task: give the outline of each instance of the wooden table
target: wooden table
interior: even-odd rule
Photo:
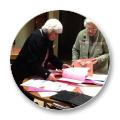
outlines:
[[[11,53],[10,59],[13,60],[15,60],[19,53],[21,49],[19,48],[12,48]]]
[[[71,108],[70,104],[69,104],[62,102],[54,100],[49,97],[42,97],[37,93],[39,92],[34,92],[28,91],[28,87],[26,86],[20,86],[24,88],[23,89],[36,99],[42,101],[43,101],[44,104],[43,107],[47,107],[49,103],[51,105],[49,107],[54,105],[55,104],[60,105],[62,107],[64,108],[62,109],[66,109]],[[76,86],[74,90],[74,92],[76,92],[81,93],[81,89],[80,88]],[[101,86],[91,85],[87,85],[85,86],[94,87],[103,87]],[[27,79],[26,78],[23,82],[23,83],[29,80]]]
[[[71,108],[69,104],[62,102],[54,100],[49,97],[42,97],[37,93],[39,92],[34,92],[28,91],[28,86],[21,86],[19,87],[23,87],[24,90],[30,94],[28,95],[30,95],[36,99],[44,102],[43,108],[44,107],[48,107],[48,105],[50,107],[54,105],[55,104],[60,106],[64,109],[66,109]],[[23,83],[29,80],[30,79],[25,79],[23,82]],[[75,91],[76,92],[80,92],[77,88]],[[49,105],[49,104],[50,104],[51,105]]]

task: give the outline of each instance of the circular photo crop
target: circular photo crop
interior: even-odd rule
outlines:
[[[56,10],[58,11],[50,11],[39,15],[35,17],[26,23],[21,29],[14,40],[11,50],[10,61],[11,68],[12,74],[16,84],[25,96],[31,100],[39,106],[50,109],[61,110],[74,108],[78,106],[80,107],[85,104],[97,95],[103,87],[107,79],[110,62],[110,59],[108,47],[106,43],[106,40],[102,33],[97,26],[92,20],[81,15],[70,11]]]

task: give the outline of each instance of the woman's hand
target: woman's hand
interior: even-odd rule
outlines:
[[[92,58],[92,63],[95,64],[96,64],[98,60],[96,59],[98,58]]]

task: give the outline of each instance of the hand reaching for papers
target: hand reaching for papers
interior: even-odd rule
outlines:
[[[95,64],[97,63],[97,58],[92,58],[92,63]]]
[[[74,67],[81,67],[79,66],[84,67],[85,67],[90,64],[96,64],[97,63],[97,59],[95,58],[91,58],[87,59],[81,59],[73,61],[71,66]]]
[[[62,76],[62,70],[59,70],[57,69],[51,73],[50,74],[47,79],[53,81],[57,81],[58,76]],[[71,66],[67,64],[63,64],[62,68],[64,69],[65,68],[70,68]]]
[[[75,67],[80,64],[79,63],[79,62],[76,60],[72,62],[71,67]]]
[[[50,74],[47,79],[53,81],[57,81],[57,76],[60,76],[62,73],[62,71],[57,71],[59,72],[51,73]]]
[[[47,79],[52,81],[56,81],[57,80],[54,73],[50,73],[50,74]]]

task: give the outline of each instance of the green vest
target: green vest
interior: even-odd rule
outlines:
[[[87,33],[86,29],[83,30],[79,32],[75,42],[72,49],[72,60],[76,60],[82,58],[97,58],[97,62],[98,61],[94,66],[94,72],[97,73],[107,74],[109,65],[109,53],[107,45],[105,40],[103,36],[100,31],[97,31],[96,35],[94,37],[90,37]]]

